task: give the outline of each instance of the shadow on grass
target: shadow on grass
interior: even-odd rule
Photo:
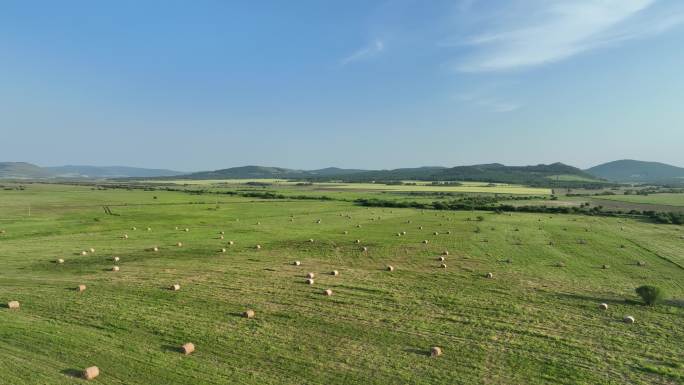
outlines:
[[[168,352],[181,353],[183,352],[181,347],[180,346],[166,345],[167,344],[161,346],[161,348],[162,350]]]
[[[556,294],[557,297],[563,299],[569,299],[578,300],[596,303],[617,304],[642,305],[642,303],[634,300],[628,299],[605,298],[574,294],[558,293],[560,294]]]
[[[676,307],[684,308],[684,299],[673,299],[671,300],[667,300],[663,302],[663,304]]]
[[[83,378],[83,370],[82,370],[72,368],[66,369],[65,369],[59,372],[67,376],[75,378]]]
[[[417,355],[429,357],[430,355],[431,354],[427,351],[423,349],[412,348],[408,348],[403,350],[405,351],[403,352],[415,354]]]

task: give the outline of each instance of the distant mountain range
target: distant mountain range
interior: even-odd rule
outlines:
[[[500,164],[489,164],[448,168],[444,167],[430,167],[404,168],[389,170],[365,170],[330,168],[315,170],[298,170],[275,167],[251,166],[236,167],[206,172],[201,172],[172,177],[176,179],[297,179],[316,181],[335,180],[353,182],[419,180],[436,181],[470,181],[531,184],[536,185],[566,184],[570,182],[576,183],[605,183],[597,178],[577,168],[560,163],[555,163],[548,165],[524,166],[507,166]]]
[[[662,163],[631,160],[619,160],[602,164],[591,168],[585,171],[591,174],[611,181],[627,183],[671,183],[680,184],[684,183],[684,168],[674,166]]]
[[[292,179],[312,181],[324,181],[337,180],[351,182],[422,180],[427,181],[474,181],[498,183],[516,183],[533,185],[560,186],[585,184],[630,183],[684,184],[684,168],[677,167],[661,163],[630,160],[621,160],[598,165],[585,171],[562,163],[544,164],[528,166],[507,166],[497,163],[466,166],[448,167],[433,166],[379,170],[344,169],[333,167],[314,170],[302,170],[277,167],[245,166],[191,173],[162,169],[152,169],[118,166],[76,166],[42,167],[30,163],[20,162],[0,162],[0,178],[27,179],[106,179],[129,178],[182,179],[198,180],[203,179]]]
[[[92,178],[97,179],[135,177],[137,178],[154,177],[166,177],[184,174],[181,172],[162,169],[152,169],[118,166],[73,166],[73,165],[54,167],[41,167],[30,163],[22,162],[0,162],[0,178],[11,179],[39,179],[60,178],[73,179]]]

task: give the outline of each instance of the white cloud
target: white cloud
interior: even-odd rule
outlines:
[[[459,101],[480,107],[492,112],[501,113],[513,112],[523,107],[522,104],[515,102],[501,99],[497,97],[493,97],[479,92],[475,92],[477,93],[463,94],[456,95],[456,99]]]
[[[504,71],[536,66],[561,61],[586,51],[632,39],[660,33],[679,24],[684,21],[684,13],[658,7],[658,0],[516,0],[507,7],[495,11],[489,18],[477,15],[484,25],[474,25],[480,32],[468,38],[456,38],[440,45],[445,46],[456,46],[469,51],[456,67],[460,70],[466,72]]]
[[[367,45],[363,47],[349,55],[345,57],[340,61],[340,65],[344,66],[351,63],[362,60],[368,59],[381,53],[385,48],[384,42],[380,39],[376,39]]]

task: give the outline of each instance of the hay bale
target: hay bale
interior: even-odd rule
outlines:
[[[423,226],[419,226],[418,229],[421,230],[423,229]]]
[[[444,269],[448,266],[447,265],[443,263],[444,264],[439,265],[441,266],[439,267]]]
[[[177,226],[175,226],[175,230],[179,230],[179,227]]]
[[[188,343],[183,344],[181,347],[181,351],[183,354],[188,355],[194,352],[195,351],[195,347],[193,343],[188,342]]]
[[[135,231],[138,229],[136,227],[132,227],[131,230]]]
[[[430,243],[429,242],[428,240],[425,240],[421,243],[426,244]]]
[[[224,253],[228,251],[227,250],[226,248],[222,248],[221,247],[220,252]]]
[[[318,224],[320,224],[321,223],[321,219],[319,219],[315,222]]]
[[[436,236],[440,234],[438,232],[434,232],[433,235]]]
[[[82,292],[86,290],[86,285],[82,284],[78,285],[76,289],[78,292]]]
[[[17,301],[10,301],[7,303],[7,307],[10,309],[19,309],[20,307],[20,303]]]
[[[602,267],[602,269],[609,269],[609,265],[605,264],[603,264]]]
[[[65,262],[64,259],[60,259],[62,258],[56,260],[57,265],[58,264],[63,264]]]
[[[623,322],[630,324],[631,324],[635,323],[635,318],[632,316],[626,316],[623,318]]]
[[[258,250],[260,250],[262,248],[260,244],[257,244],[255,248]]]
[[[306,282],[308,285],[312,285],[314,284],[314,280],[312,279],[307,279]]]
[[[119,262],[120,261],[120,257],[114,257],[111,259],[115,262]]]
[[[312,272],[308,272],[310,273],[307,273],[306,277],[310,279],[313,279],[315,276],[316,275]]]
[[[178,284],[174,284],[169,287],[169,290],[174,291],[179,291],[180,289],[180,285]]]
[[[111,269],[112,272],[118,272],[120,270],[119,266],[113,266]]]
[[[234,245],[234,241],[229,241],[228,244],[230,245]]]
[[[334,271],[331,271],[330,275],[335,276],[339,276],[339,272],[336,270],[332,270]]]
[[[219,233],[220,235],[224,235],[226,233],[224,231],[220,231]]]
[[[602,310],[607,310],[608,308],[608,304],[604,303],[600,303],[598,306],[599,309]]]
[[[159,248],[155,246],[155,247],[152,248],[153,253],[154,252],[158,252],[159,250]]]
[[[83,370],[82,374],[82,378],[86,380],[92,380],[99,376],[100,372],[98,367],[96,366],[92,366]]]
[[[153,229],[151,227],[147,227],[147,231],[151,231]]]
[[[406,231],[402,231],[402,235],[406,235],[407,234]]]
[[[314,239],[309,239],[309,243],[314,243]]]
[[[86,256],[88,254],[87,251],[83,250],[85,251],[83,251],[79,254],[82,256]]]
[[[438,261],[445,261],[445,257],[444,256],[440,256],[439,258],[438,256]]]
[[[489,279],[493,278],[493,273],[490,272],[485,275],[486,278],[491,278]]]
[[[302,265],[301,264],[301,262],[297,260],[298,261],[294,261],[293,264],[293,265],[298,266]]]
[[[388,265],[386,268],[386,270],[390,272],[394,271],[395,268],[391,265]]]
[[[447,231],[446,234],[449,235],[451,234],[451,231]]]
[[[183,246],[182,242],[177,242],[176,246],[178,247],[182,247]]]
[[[445,250],[446,251],[443,251],[442,255],[447,256],[449,255],[449,251]]]
[[[368,247],[364,246],[363,248],[362,246],[362,251],[364,252],[368,252]]]
[[[437,357],[442,355],[443,353],[442,349],[440,347],[436,347],[436,346],[431,348],[430,355],[432,357]]]
[[[243,317],[246,318],[250,319],[255,317],[255,311],[251,309],[245,310],[242,314]]]
[[[356,239],[355,242],[356,244],[360,244],[361,242],[361,240],[360,239]]]
[[[219,239],[223,240],[224,239],[224,235],[220,235],[219,238]]]
[[[637,266],[646,266],[646,262],[644,261],[638,261],[637,264]]]
[[[89,250],[92,254],[93,252],[94,254],[95,250],[94,248],[90,248]]]
[[[327,289],[324,291],[324,295],[328,296],[332,296],[333,293],[331,289]]]
[[[185,232],[189,232],[189,228],[185,228],[184,230]]]
[[[125,234],[121,237],[124,239],[128,239],[129,238],[128,234]]]
[[[258,221],[257,220],[256,225],[260,225],[261,223],[262,222]]]

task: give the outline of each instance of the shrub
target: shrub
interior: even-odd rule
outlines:
[[[659,288],[655,286],[648,285],[644,285],[639,287],[635,289],[636,292],[642,299],[647,305],[651,306],[656,304],[663,300],[664,296],[664,292]]]

